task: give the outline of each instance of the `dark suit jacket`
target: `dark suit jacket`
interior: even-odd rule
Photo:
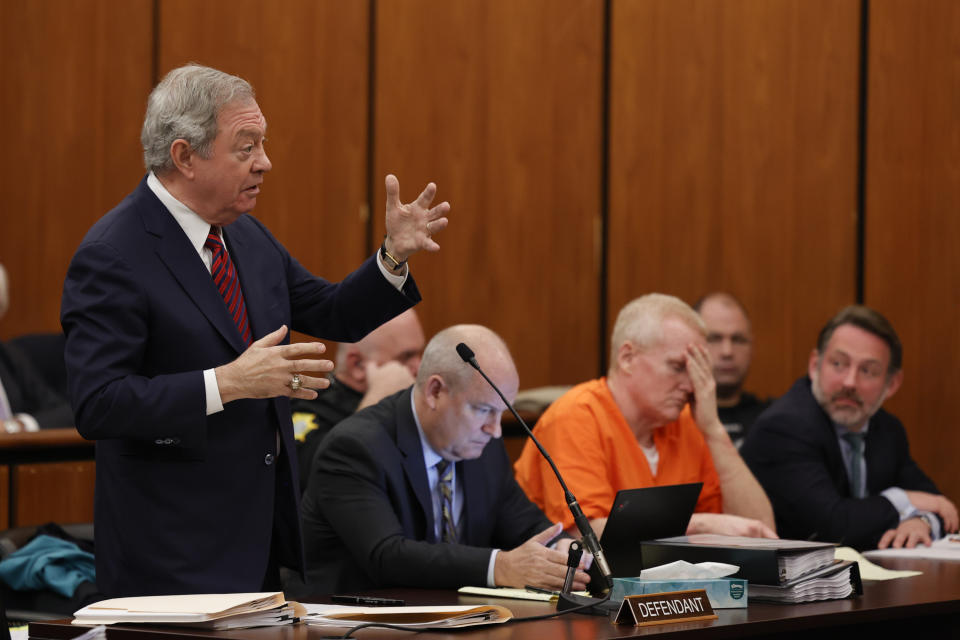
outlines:
[[[51,388],[27,357],[12,345],[0,344],[0,380],[13,412],[30,414],[36,420],[41,428],[72,428],[74,423],[72,412],[68,401]]]
[[[232,401],[220,412],[207,416],[202,370],[229,363],[246,349],[200,257],[178,224],[143,181],[131,195],[94,225],[74,255],[64,286],[61,320],[65,333],[68,383],[80,434],[98,441],[95,511],[98,587],[107,596],[173,593],[259,591],[263,584],[272,542],[285,566],[302,567],[296,461],[288,399],[282,398]],[[245,214],[225,229],[226,242],[240,278],[254,341],[285,324],[293,329],[339,341],[354,341],[420,299],[411,279],[402,294],[389,284],[370,259],[338,285],[314,277],[295,261],[258,220]]]
[[[845,544],[860,549],[873,549],[885,531],[898,525],[899,516],[889,501],[878,493],[890,487],[939,493],[936,487],[911,458],[905,430],[897,418],[881,409],[870,419],[864,454],[867,468],[867,498],[853,498],[833,423],[812,395],[809,378],[805,377],[796,382],[784,396],[774,402],[757,420],[740,452],[771,500],[775,513],[778,534],[782,537],[802,539],[812,538]]]
[[[298,399],[291,402],[291,410],[295,416],[299,413],[310,415],[314,420],[316,427],[305,434],[303,441],[297,443],[297,452],[299,468],[300,491],[305,491],[308,483],[310,468],[320,442],[334,426],[354,413],[362,400],[364,394],[337,380],[334,375],[329,375],[330,386],[318,392],[318,397],[313,400]]]
[[[464,495],[462,544],[441,543],[435,539],[433,513],[421,443],[412,412],[409,389],[393,395],[339,423],[321,442],[303,501],[303,517],[309,593],[327,593],[393,586],[452,588],[468,585],[485,585],[491,549],[512,549],[552,524],[543,513],[529,501],[515,480],[501,439],[491,440],[479,458],[456,463],[457,481],[463,483]]]

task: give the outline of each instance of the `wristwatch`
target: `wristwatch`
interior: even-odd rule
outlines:
[[[385,243],[385,236],[381,245],[379,253],[380,257],[384,260],[389,268],[394,271],[398,271],[405,265],[407,261],[399,261],[395,258],[386,250]]]
[[[917,516],[927,523],[932,535],[936,531],[935,520],[936,516],[929,512],[920,512]]]

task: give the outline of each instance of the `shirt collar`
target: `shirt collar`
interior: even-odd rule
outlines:
[[[208,235],[210,231],[211,225],[205,221],[188,207],[174,197],[151,171],[147,178],[147,185],[171,214],[187,236],[197,253],[201,255]]]
[[[843,438],[844,435],[848,433],[859,433],[865,437],[866,437],[868,432],[869,426],[869,418],[864,426],[859,432],[855,432],[849,429],[845,426],[834,422],[833,425],[837,435],[839,438]]]
[[[410,396],[411,408],[422,446],[424,462],[427,469],[431,469],[439,462],[443,459],[432,447],[429,443],[426,437],[417,414],[415,402],[414,403],[415,387],[411,392]]]

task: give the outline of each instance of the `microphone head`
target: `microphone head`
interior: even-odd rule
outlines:
[[[461,342],[456,347],[456,351],[463,361],[469,364],[474,365],[475,359],[475,354],[465,343]]]

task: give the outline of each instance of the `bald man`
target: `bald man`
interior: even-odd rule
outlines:
[[[493,389],[455,351],[461,341],[475,350],[479,364],[512,401],[519,386],[517,371],[505,343],[490,330],[478,325],[459,325],[440,332],[428,344],[414,385],[356,414],[336,426],[321,443],[302,504],[307,560],[308,593],[324,594],[387,587],[455,588],[466,585],[561,588],[565,574],[569,538],[560,540],[554,550],[546,544],[561,533],[561,524],[553,525],[516,484],[502,440],[500,418],[506,406]],[[590,578],[580,570],[576,572],[575,588],[583,588]]]
[[[716,399],[719,418],[734,444],[739,449],[753,423],[770,404],[769,398],[763,400],[744,390],[744,385],[751,363],[753,342],[751,324],[744,307],[733,295],[723,292],[714,292],[704,296],[694,305],[694,309],[699,313],[707,329],[707,345],[712,357],[713,373],[716,383]]]
[[[313,458],[320,441],[337,424],[358,410],[377,403],[383,398],[411,385],[418,371],[425,342],[424,333],[415,310],[409,309],[381,326],[356,343],[338,343],[335,370],[329,377],[330,387],[318,392],[317,398],[312,400],[297,400],[292,403],[293,418],[299,463],[301,492],[305,490]]]

